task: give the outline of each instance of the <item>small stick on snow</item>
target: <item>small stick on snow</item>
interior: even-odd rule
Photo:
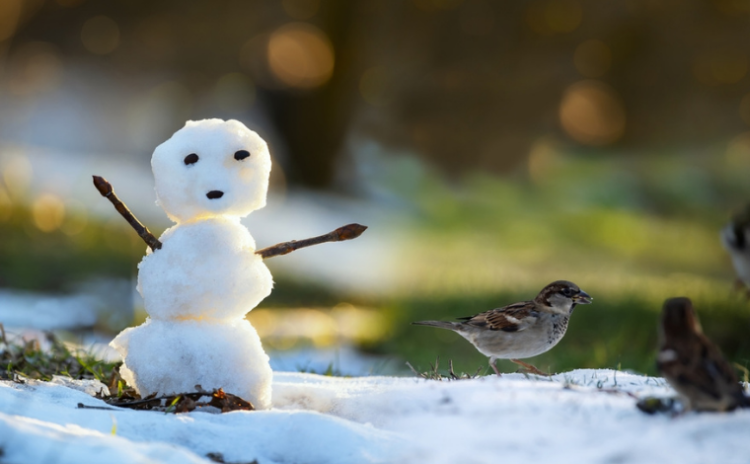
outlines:
[[[161,248],[162,244],[133,214],[121,200],[117,197],[111,184],[102,177],[98,176],[93,176],[93,183],[101,195],[109,199],[116,209],[127,221],[150,248],[154,251]]]
[[[264,259],[287,254],[298,249],[323,243],[350,240],[359,237],[368,227],[359,224],[353,223],[341,227],[327,234],[298,241],[294,240],[288,242],[284,242],[256,251]]]

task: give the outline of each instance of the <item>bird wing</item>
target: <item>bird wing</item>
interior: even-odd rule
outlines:
[[[659,363],[660,370],[673,373],[671,378],[679,385],[672,385],[694,399],[704,395],[719,401],[724,395],[733,396],[741,393],[742,389],[733,369],[721,354],[717,347],[704,336],[696,334],[694,337],[673,347],[665,348],[674,352],[673,357],[667,361]]]
[[[479,327],[483,327],[492,330],[500,330],[508,332],[515,332],[522,331],[534,325],[538,319],[538,311],[536,311],[534,303],[529,301],[512,304],[504,307],[490,310],[473,316],[461,318],[464,324]]]

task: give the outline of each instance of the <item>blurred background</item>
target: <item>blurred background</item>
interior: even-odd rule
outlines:
[[[53,329],[70,341],[106,343],[118,331],[146,318],[133,281],[146,246],[90,184],[92,173],[108,178],[121,198],[151,230],[160,233],[171,224],[156,204],[149,159],[154,148],[190,119],[236,118],[268,140],[274,160],[269,206],[245,219],[259,246],[321,234],[352,221],[371,227],[356,241],[324,245],[267,261],[277,283],[273,294],[249,315],[279,369],[351,374],[405,372],[405,361],[424,371],[439,357],[443,366],[452,358],[456,372],[486,372],[487,360],[456,334],[408,324],[417,319],[453,319],[533,297],[545,284],[561,278],[574,281],[594,297],[594,304],[577,310],[565,339],[553,350],[529,362],[554,372],[580,367],[615,367],[653,374],[658,315],[664,298],[685,294],[694,300],[705,330],[734,362],[746,367],[750,361],[750,305],[742,292],[733,289],[734,273],[719,240],[719,229],[750,197],[750,0],[533,0],[515,3],[484,0],[163,0],[1,0],[0,17],[0,323],[21,333]],[[502,371],[514,371],[515,365],[499,363]]]

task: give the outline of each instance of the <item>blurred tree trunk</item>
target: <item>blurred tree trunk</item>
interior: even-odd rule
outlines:
[[[340,2],[331,0],[322,2],[317,25],[326,33],[332,44],[335,56],[334,70],[331,79],[320,88],[305,91],[275,90],[268,93],[269,108],[273,121],[287,144],[289,159],[288,174],[290,182],[314,188],[329,187],[334,177],[336,166],[357,101],[357,80],[361,70],[356,55],[358,33],[356,29],[358,13],[358,2]]]

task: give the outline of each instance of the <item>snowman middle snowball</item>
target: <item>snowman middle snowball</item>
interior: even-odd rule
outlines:
[[[265,142],[254,132],[235,120],[210,119],[201,121],[189,121],[168,140],[157,147],[152,157],[158,202],[176,224],[161,236],[162,248],[152,253],[150,249],[139,265],[138,288],[150,319],[140,326],[123,331],[111,343],[123,357],[122,375],[141,395],[181,393],[194,390],[197,383],[205,389],[220,388],[250,401],[260,410],[271,406],[271,369],[254,328],[243,317],[272,291],[272,277],[260,256],[255,253],[255,243],[249,232],[240,222],[240,218],[265,205],[271,166],[271,159]]]

